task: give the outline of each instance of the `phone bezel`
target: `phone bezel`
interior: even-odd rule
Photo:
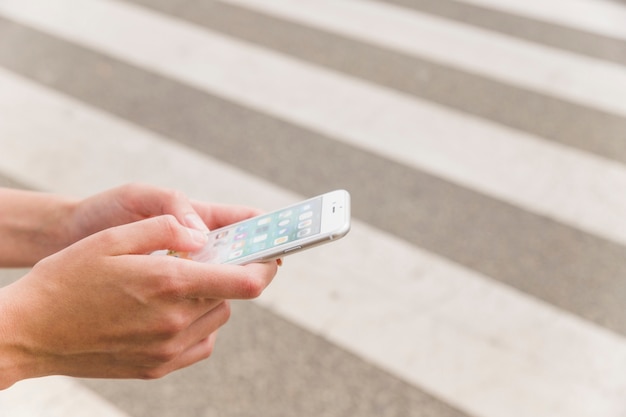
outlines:
[[[321,214],[321,228],[319,233],[311,236],[303,237],[269,249],[229,261],[223,262],[226,264],[244,265],[249,263],[270,261],[328,242],[339,239],[344,236],[349,232],[351,225],[351,221],[350,194],[345,190],[335,190],[285,207],[256,217],[259,218],[294,207],[322,197]],[[234,225],[230,225],[225,228],[230,228]],[[240,223],[251,220],[248,219]]]

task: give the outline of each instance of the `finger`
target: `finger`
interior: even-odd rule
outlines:
[[[165,215],[111,228],[91,236],[87,241],[97,245],[111,255],[145,254],[164,249],[169,249],[182,252],[195,251],[203,247],[207,241],[206,233],[183,226],[172,215]]]
[[[228,302],[221,302],[220,305],[204,315],[194,322],[183,332],[163,346],[163,351],[166,357],[170,355],[168,352],[176,352],[170,360],[153,370],[153,376],[158,377],[179,369],[189,366],[199,361],[207,358],[212,354],[217,334],[218,329],[226,323],[230,316],[230,307]]]
[[[262,214],[262,211],[258,209],[244,206],[232,205],[208,204],[192,201],[192,204],[195,210],[202,218],[211,229],[216,229],[225,226]]]
[[[211,356],[214,350],[218,332],[217,330],[212,333],[189,348],[181,357],[179,361],[180,369],[194,364]]]
[[[189,347],[193,346],[205,339],[210,335],[214,333],[229,320],[231,312],[229,301],[220,301],[219,304],[196,320],[183,332],[178,336],[175,342],[186,347],[185,350]]]
[[[208,359],[212,354],[214,350],[218,331],[216,331],[208,335],[186,350],[181,356],[177,362],[178,370],[192,365],[200,361]]]
[[[198,297],[202,297],[213,296],[222,299],[251,299],[259,297],[268,285],[270,284],[277,272],[277,265],[275,262],[259,263],[255,263],[243,266],[233,265],[210,265],[193,262],[194,266],[203,267],[209,267],[211,274],[205,274],[205,278],[195,281],[188,281],[186,289],[188,294]]]
[[[136,212],[146,218],[168,214],[173,215],[182,225],[202,231],[208,231],[209,229],[195,210],[188,197],[183,193],[177,190],[165,189],[143,184],[130,184],[123,187],[120,192],[122,203],[127,206],[128,210]]]
[[[178,369],[189,366],[201,360],[207,359],[211,355],[213,351],[218,330],[221,327],[227,322],[230,317],[230,306],[228,301],[224,301],[219,306],[196,321],[189,328],[181,337],[183,345],[187,347],[177,359],[175,365]]]
[[[191,346],[180,355],[173,360],[162,365],[157,368],[146,371],[143,369],[140,370],[140,377],[150,379],[158,379],[170,373],[190,366],[211,356],[213,352],[217,336],[217,331],[198,341],[195,345]]]
[[[182,320],[186,323],[185,327],[189,328],[193,328],[194,323],[201,321],[204,317],[213,317],[225,315],[224,323],[230,315],[230,306],[227,300],[216,298],[182,297],[177,293],[174,298],[170,297],[170,301],[174,303],[178,313],[174,316],[174,320],[172,328],[175,328],[183,323],[177,320]],[[205,335],[217,329],[216,328],[210,329],[209,327]],[[182,329],[176,329],[179,333]]]
[[[193,299],[250,299],[258,297],[271,282],[277,271],[277,262],[257,263],[249,264],[244,266],[230,265],[209,264],[163,256],[164,257],[146,256],[141,259],[132,259],[134,266],[127,267],[129,271],[135,270],[142,271],[144,275],[150,271],[153,275],[153,282],[161,281],[167,283],[168,289],[175,297]]]

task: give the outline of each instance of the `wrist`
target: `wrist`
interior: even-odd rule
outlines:
[[[22,328],[18,323],[24,321],[20,318],[19,309],[11,301],[13,297],[8,296],[8,293],[14,285],[0,289],[0,390],[8,388],[17,382],[21,380],[38,376],[37,371],[37,360],[31,355],[23,342]]]
[[[70,217],[77,203],[69,199],[48,194],[26,191],[0,189],[0,233],[3,237],[0,247],[0,265],[4,266],[19,267],[31,266],[41,259],[62,249],[72,243],[71,236]]]
[[[28,231],[31,233],[31,242],[36,242],[40,244],[40,250],[44,253],[38,260],[57,252],[74,243],[72,224],[71,220],[78,203],[71,199],[47,194],[41,202],[43,206],[40,214],[39,221],[34,222],[34,227]]]

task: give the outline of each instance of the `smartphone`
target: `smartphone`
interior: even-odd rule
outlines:
[[[198,252],[188,253],[169,251],[167,255],[208,263],[236,264],[241,265],[256,262],[264,262],[276,259],[322,244],[336,240],[346,235],[350,229],[350,194],[344,190],[335,190],[281,209],[252,218],[209,232],[207,245]]]

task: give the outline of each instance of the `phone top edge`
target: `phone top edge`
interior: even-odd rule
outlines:
[[[321,234],[330,235],[332,241],[336,234],[346,233],[349,229],[350,219],[351,215],[350,210],[350,194],[345,190],[336,190],[331,192],[321,195],[322,199],[321,218]]]
[[[348,208],[347,213],[348,219],[350,216],[350,194],[347,190],[343,189],[338,189],[331,191],[298,201],[283,207],[274,209],[260,214],[256,216],[246,219],[214,229],[209,232],[211,234],[218,232],[224,229],[230,228],[237,225],[258,217],[262,217],[273,213],[280,210],[283,210],[298,206],[298,205],[327,196],[332,194],[337,193],[346,197],[347,208]]]

